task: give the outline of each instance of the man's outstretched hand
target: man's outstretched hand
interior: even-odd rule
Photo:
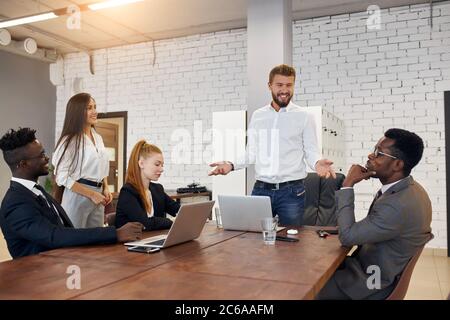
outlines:
[[[333,162],[331,160],[325,159],[320,159],[322,160],[318,160],[315,165],[315,169],[319,177],[329,178],[330,177],[336,178],[336,175],[334,170],[332,167]]]
[[[224,161],[220,161],[222,162],[218,162],[212,163],[211,162],[210,167],[216,167],[208,174],[209,176],[216,175],[227,175],[231,170],[232,172],[232,165],[230,162]]]

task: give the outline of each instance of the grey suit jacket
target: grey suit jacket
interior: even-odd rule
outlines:
[[[430,199],[422,186],[409,176],[396,184],[383,193],[373,205],[366,218],[355,223],[354,206],[354,189],[347,189],[336,191],[337,216],[339,229],[339,237],[342,245],[347,246],[359,245],[357,254],[346,258],[341,269],[337,270],[334,276],[337,286],[352,299],[369,299],[384,296],[392,291],[397,276],[401,273],[412,256],[432,238],[431,229],[432,210]],[[372,265],[379,266],[381,273],[381,289],[368,289],[367,280],[374,272],[366,270]]]

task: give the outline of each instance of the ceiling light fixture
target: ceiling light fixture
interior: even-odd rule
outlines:
[[[51,19],[59,17],[53,12],[45,12],[47,13],[43,13],[35,15],[27,16],[0,21],[0,28],[5,28],[13,26],[42,21]]]
[[[5,46],[9,45],[11,42],[11,36],[9,32],[5,29],[0,29],[0,45]]]
[[[36,41],[32,38],[26,38],[25,40],[16,42],[14,44],[18,49],[23,50],[27,53],[31,55],[32,55],[36,53],[38,49]]]
[[[36,22],[47,20],[59,17],[68,14],[68,8],[62,8],[47,12],[15,18],[12,18],[4,20],[0,20],[0,28],[4,28],[26,24]],[[119,6],[131,3],[143,1],[144,0],[110,0],[91,4],[84,4],[79,6],[80,11],[92,10],[93,11],[101,9]]]
[[[110,1],[101,2],[87,5],[89,9],[94,11],[96,10],[114,7],[118,6],[132,3],[137,2],[144,1],[142,0],[108,0]]]

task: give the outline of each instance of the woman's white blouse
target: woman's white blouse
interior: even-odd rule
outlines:
[[[80,149],[78,152],[78,163],[73,172],[69,172],[69,167],[75,155],[75,141],[73,140],[69,145],[65,154],[59,165],[57,170],[55,169],[55,177],[56,183],[60,186],[65,186],[66,188],[71,189],[74,183],[81,178],[97,182],[101,182],[109,173],[109,157],[105,147],[101,136],[92,128],[92,133],[95,143],[95,145],[85,133],[84,138],[84,145],[82,140],[79,148],[84,148],[84,158]],[[65,137],[56,150],[52,159],[52,163],[55,168],[59,161],[63,152]]]

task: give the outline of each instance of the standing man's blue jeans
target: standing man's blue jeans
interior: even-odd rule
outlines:
[[[271,200],[272,212],[273,216],[278,215],[279,217],[279,224],[283,225],[302,226],[304,212],[305,192],[304,181],[303,179],[280,184],[277,189],[276,185],[266,183],[261,181],[257,181],[254,186],[252,193],[252,196],[269,196]]]

